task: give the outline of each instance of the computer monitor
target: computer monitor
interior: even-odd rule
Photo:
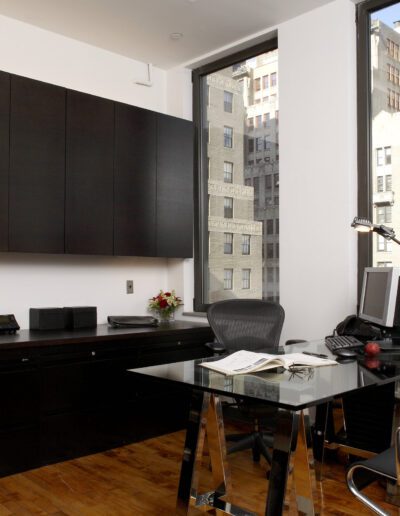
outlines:
[[[398,296],[400,268],[392,267],[366,267],[364,271],[362,290],[360,303],[359,316],[361,319],[384,327],[391,328],[400,325],[400,296]]]

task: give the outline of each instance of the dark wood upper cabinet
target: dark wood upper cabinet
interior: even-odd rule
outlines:
[[[66,202],[65,253],[92,254],[113,254],[113,172],[114,150],[114,102],[109,100],[78,92],[68,90],[67,95],[66,191]]]
[[[65,89],[45,83],[17,76],[11,76],[10,129],[9,211],[9,251],[60,253],[64,252],[64,204],[65,168]]]
[[[8,251],[8,185],[9,163],[9,126],[10,104],[10,77],[8,73],[0,72],[0,251]]]
[[[193,127],[191,122],[158,113],[157,118],[157,226],[156,230],[157,238],[157,256],[170,257],[193,257]]]
[[[117,103],[115,115],[115,160],[114,183],[114,255],[156,256],[156,153],[157,149],[156,140],[156,113],[147,110],[123,104]]]

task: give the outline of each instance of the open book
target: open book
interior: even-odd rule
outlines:
[[[199,364],[202,366],[227,375],[233,375],[258,372],[274,368],[281,367],[288,369],[294,365],[313,367],[332,365],[337,365],[337,361],[298,353],[293,353],[282,355],[275,355],[264,353],[258,353],[244,350],[240,350],[220,360]]]

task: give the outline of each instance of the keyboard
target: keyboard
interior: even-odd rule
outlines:
[[[334,336],[325,338],[325,343],[329,350],[333,353],[337,350],[346,348],[351,349],[360,348],[364,346],[364,343],[352,336]]]

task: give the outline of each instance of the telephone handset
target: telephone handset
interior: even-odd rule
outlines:
[[[362,340],[374,339],[381,339],[382,337],[381,330],[377,327],[370,324],[364,321],[355,315],[350,315],[338,324],[335,330],[335,334],[340,335],[344,335],[353,336]]]

